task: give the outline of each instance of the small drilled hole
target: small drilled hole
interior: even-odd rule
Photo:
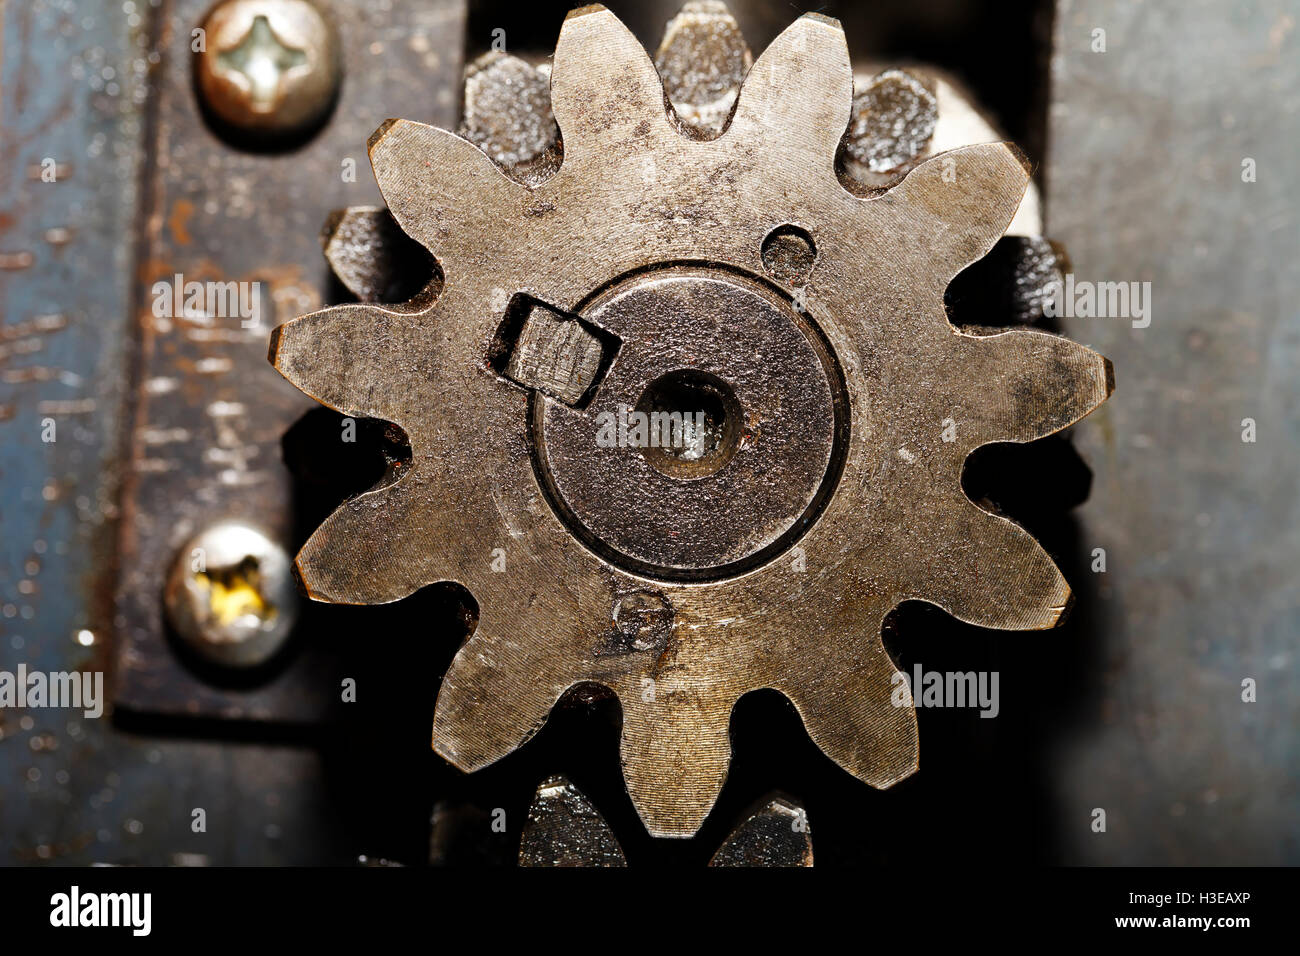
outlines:
[[[798,226],[787,224],[773,229],[763,241],[761,252],[764,265],[769,274],[777,281],[790,286],[803,286],[807,282],[816,259],[817,251],[811,236],[807,231]]]

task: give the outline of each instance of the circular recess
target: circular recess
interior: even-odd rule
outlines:
[[[811,234],[798,225],[786,224],[773,229],[764,239],[761,249],[761,255],[764,266],[772,278],[786,286],[801,287],[807,283],[816,260],[817,250]]]
[[[555,511],[584,544],[614,564],[646,576],[670,580],[710,580],[743,572],[785,551],[816,517],[839,477],[848,430],[848,411],[841,373],[828,344],[809,318],[768,282],[717,267],[672,266],[632,275],[596,294],[580,311],[584,318],[618,337],[622,344],[590,402],[581,409],[535,395],[531,410],[534,458],[539,481]]]

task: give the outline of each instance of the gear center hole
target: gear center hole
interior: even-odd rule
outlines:
[[[639,400],[635,410],[639,415],[629,431],[633,439],[628,443],[639,451],[650,466],[665,476],[685,480],[700,479],[717,473],[730,461],[739,446],[742,432],[743,412],[731,386],[717,376],[695,369],[679,369],[663,375],[651,382]],[[642,422],[645,426],[645,435],[632,434]]]

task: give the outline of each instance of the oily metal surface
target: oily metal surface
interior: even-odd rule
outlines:
[[[893,665],[878,639],[884,615],[906,599],[925,600],[972,624],[1011,629],[1051,628],[1068,606],[1071,591],[1053,562],[1024,530],[970,502],[960,489],[963,463],[972,450],[994,441],[1029,441],[1071,425],[1107,397],[1113,385],[1107,360],[1067,339],[1026,329],[985,336],[961,333],[946,319],[942,295],[953,276],[986,253],[1012,222],[1029,180],[1021,154],[1004,143],[958,149],[920,164],[892,189],[869,198],[852,195],[836,175],[835,153],[850,119],[853,78],[843,34],[835,21],[808,14],[785,31],[753,65],[725,133],[709,142],[683,137],[664,109],[663,86],[647,54],[616,18],[598,6],[568,16],[553,61],[551,99],[565,149],[556,175],[531,188],[508,178],[483,152],[447,131],[404,120],[387,121],[370,140],[371,160],[388,207],[403,230],[437,257],[446,281],[436,300],[412,311],[357,304],[326,309],[286,323],[272,335],[271,360],[284,376],[317,400],[346,414],[394,421],[409,435],[413,460],[400,478],[342,504],[303,547],[297,561],[302,582],[316,600],[349,603],[393,602],[434,581],[455,580],[472,592],[481,610],[476,631],[456,655],[443,681],[434,716],[433,749],[465,771],[487,766],[532,736],[565,690],[584,681],[608,686],[621,700],[623,778],[651,834],[686,837],[698,829],[724,782],[730,758],[728,723],[734,701],[752,689],[773,688],[792,700],[815,744],[852,774],[875,786],[889,786],[917,769],[917,736],[914,710],[891,703]],[[816,240],[817,263],[796,295],[843,368],[851,423],[842,475],[823,510],[791,553],[722,582],[651,582],[609,564],[572,535],[537,484],[526,413],[536,394],[496,373],[487,355],[513,297],[524,293],[567,313],[621,277],[667,263],[702,260],[761,277],[763,240],[774,227],[796,222]],[[629,592],[664,612],[643,640],[610,642],[611,622]]]
[[[773,797],[735,828],[715,854],[710,863],[714,867],[812,867],[814,858],[811,831],[804,808],[784,797]]]
[[[587,797],[563,775],[548,777],[539,785],[528,811],[528,818],[522,833],[518,859],[519,865],[526,867],[626,867],[627,863],[622,848],[606,821]]]

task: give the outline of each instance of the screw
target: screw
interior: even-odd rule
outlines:
[[[334,104],[342,73],[337,34],[332,24],[315,5],[307,0],[224,0],[212,9],[202,24],[204,47],[198,54],[196,65],[198,87],[204,103],[217,118],[242,131],[284,135],[302,132],[318,123]]]
[[[222,521],[207,528],[188,542],[176,556],[163,592],[168,622],[185,646],[207,661],[228,667],[251,668],[267,662],[285,645],[298,615],[298,599],[287,552],[257,527],[238,521]]]

